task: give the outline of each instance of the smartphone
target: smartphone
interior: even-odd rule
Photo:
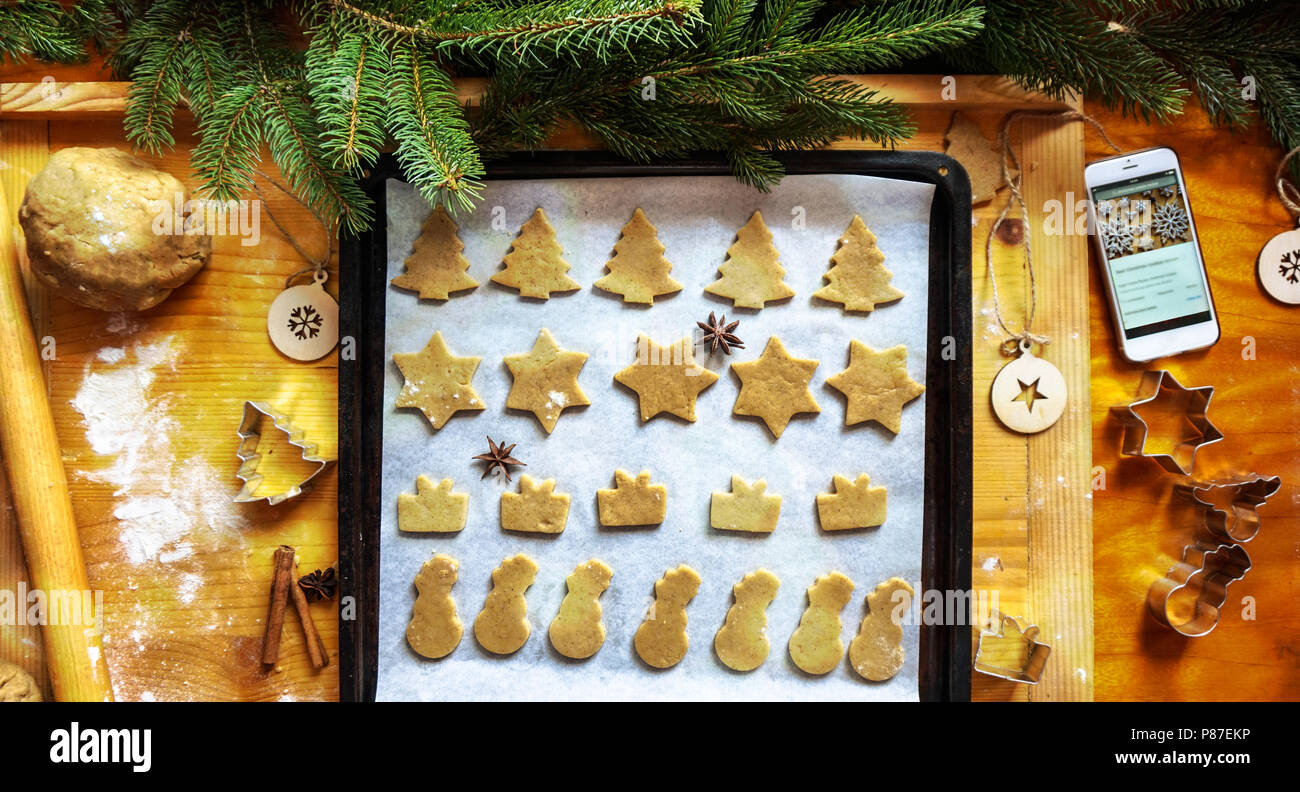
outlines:
[[[1181,168],[1176,153],[1167,146],[1137,151],[1089,163],[1085,169],[1089,219],[1121,353],[1131,362],[1144,362],[1210,346],[1219,340],[1220,330]]]

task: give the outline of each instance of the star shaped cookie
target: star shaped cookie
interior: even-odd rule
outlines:
[[[455,412],[466,410],[484,410],[484,405],[470,384],[481,359],[477,357],[456,357],[451,354],[440,331],[435,333],[421,352],[394,354],[393,359],[406,381],[395,402],[396,407],[412,407],[420,409],[435,429],[440,429]]]
[[[879,352],[856,340],[850,342],[850,362],[848,368],[828,378],[826,383],[844,394],[847,398],[845,425],[849,426],[866,421],[875,421],[896,434],[900,432],[902,407],[923,393],[925,387],[911,379],[906,368],[907,347],[901,345]]]
[[[638,336],[637,359],[632,365],[614,374],[615,381],[635,391],[638,395],[641,419],[645,422],[664,411],[692,422],[696,420],[695,406],[698,395],[717,380],[717,375],[695,363],[693,345],[688,337],[667,346],[659,346],[647,336]]]
[[[530,411],[535,415],[548,434],[552,432],[562,411],[568,407],[589,405],[590,401],[577,383],[577,378],[589,355],[561,349],[549,331],[542,328],[530,353],[506,356],[504,360],[514,380],[506,402],[507,408]]]
[[[761,418],[775,437],[779,438],[794,415],[800,413],[817,413],[821,411],[808,388],[813,373],[819,364],[818,360],[793,358],[778,337],[772,335],[758,360],[741,363],[733,363],[731,367],[741,380],[742,386],[733,408],[735,414]]]

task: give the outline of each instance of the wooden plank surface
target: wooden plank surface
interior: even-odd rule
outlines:
[[[264,313],[284,277],[299,266],[291,250],[263,223],[263,242],[251,251],[232,239],[218,239],[212,264],[168,302],[125,322],[55,300],[39,317],[58,339],[59,357],[48,370],[88,561],[107,593],[106,607],[120,698],[329,698],[337,691],[333,669],[313,675],[301,651],[301,639],[291,622],[282,673],[253,674],[273,547],[283,540],[298,546],[306,568],[332,563],[335,479],[332,474],[309,496],[279,509],[241,509],[242,529],[234,536],[210,537],[212,545],[191,557],[201,583],[188,603],[190,584],[169,569],[144,574],[123,559],[120,521],[112,514],[124,501],[113,487],[88,479],[106,462],[90,448],[81,415],[69,405],[88,375],[100,370],[102,349],[147,347],[169,337],[176,351],[174,365],[158,367],[148,394],[167,403],[173,424],[169,458],[177,462],[201,454],[212,464],[233,464],[233,432],[242,398],[266,398],[296,412],[316,439],[333,438],[335,364],[290,364],[273,351],[265,339]],[[1075,475],[1080,458],[1089,459],[1087,423],[1067,421],[1052,431],[1072,434],[1048,453],[1030,454],[1030,441],[1006,431],[993,419],[987,403],[987,384],[1004,360],[998,355],[982,253],[984,238],[998,209],[994,202],[977,207],[971,224],[976,249],[974,297],[977,318],[971,334],[975,371],[974,567],[976,588],[997,592],[1000,611],[1041,623],[1071,638],[1055,650],[1069,660],[1069,672],[1052,671],[1036,693],[1047,699],[1091,696],[1089,601],[1062,602],[1061,592],[1089,577],[1087,557],[1078,553],[1082,508],[1067,491],[1059,496],[1076,521],[1067,527],[1064,547],[1037,547],[1037,562],[1058,564],[1034,574],[1030,562],[1036,536],[1038,541],[1056,530],[1058,512],[1036,507],[1033,482]],[[21,128],[48,129],[49,145],[123,145],[117,119],[105,108],[103,86],[84,89],[63,84],[93,69],[0,70],[0,133]],[[855,77],[912,106],[918,132],[903,148],[939,151],[954,110],[962,108],[991,140],[1008,110],[1025,108],[1062,109],[1069,105],[1029,96],[997,77],[956,77],[955,102],[944,100],[942,77]],[[1018,150],[1046,176],[1026,186],[1054,196],[1075,183],[1082,168],[1077,125],[1029,124],[1015,136]],[[1075,287],[1083,276],[1085,250],[1077,237],[1035,237],[1035,250],[1060,271],[1062,289],[1048,331],[1087,346],[1085,292]],[[304,212],[272,196],[270,207],[311,249],[322,243]],[[1000,247],[996,253],[1000,287],[1008,293],[1026,292],[1018,250]],[[992,700],[1027,698],[1028,688],[975,674],[975,698]],[[26,652],[26,663],[39,670],[39,649],[0,632],[0,653]],[[1086,392],[1086,351],[1056,362]],[[0,579],[21,578],[20,556],[0,541]],[[579,130],[567,130],[550,142],[556,148],[593,148],[598,144]],[[330,650],[336,650],[336,628],[332,609],[319,607],[318,621]],[[11,120],[59,117],[50,104],[67,101],[77,105],[81,119],[76,121]],[[180,150],[157,161],[182,179],[187,172],[184,141]],[[19,196],[32,167],[4,173],[4,188]],[[54,91],[39,85],[42,75],[59,81]],[[1064,570],[1070,583],[1062,590],[1057,573]],[[0,540],[9,534],[0,516]],[[473,83],[459,86],[462,93],[475,91]],[[855,148],[863,144],[845,142],[835,147]],[[121,97],[120,85],[106,92]]]
[[[1201,111],[1193,110],[1168,127],[1150,127],[1103,111],[1095,113],[1125,150],[1168,145],[1179,153],[1223,334],[1215,347],[1144,366],[1125,363],[1118,352],[1095,266],[1091,274],[1092,412],[1094,463],[1105,475],[1105,488],[1095,491],[1096,669],[1097,698],[1157,700],[1300,700],[1300,614],[1294,602],[1300,575],[1300,323],[1300,308],[1273,302],[1258,287],[1255,271],[1258,252],[1271,237],[1296,225],[1277,200],[1271,179],[1282,152],[1258,127],[1238,136],[1213,128]],[[1202,450],[1195,463],[1198,477],[1254,472],[1281,476],[1284,487],[1262,508],[1260,534],[1246,546],[1254,566],[1242,582],[1232,584],[1222,622],[1210,636],[1186,640],[1155,622],[1144,610],[1148,586],[1165,573],[1192,538],[1197,515],[1187,504],[1171,498],[1172,477],[1147,460],[1119,457],[1120,429],[1107,413],[1110,405],[1131,402],[1143,369],[1167,367],[1184,386],[1215,386],[1209,417],[1227,438]],[[1089,160],[1109,154],[1103,143],[1089,135]],[[1254,620],[1243,618],[1247,597],[1254,599]]]

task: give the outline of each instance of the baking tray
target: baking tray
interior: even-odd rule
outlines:
[[[793,153],[780,157],[789,174],[853,174],[923,182],[936,187],[931,207],[929,253],[928,357],[938,364],[927,367],[922,583],[924,590],[971,590],[971,364],[969,344],[971,317],[970,189],[964,170],[953,159],[935,152],[828,151]],[[374,203],[377,221],[373,230],[342,240],[340,251],[340,317],[343,340],[339,384],[339,564],[341,581],[340,698],[346,701],[374,700],[378,669],[379,567],[383,401],[386,357],[384,343],[387,247],[385,182],[403,176],[394,158],[386,154],[360,183]],[[650,165],[631,164],[603,153],[547,152],[515,155],[492,164],[487,179],[630,178],[649,176],[715,176],[729,173],[724,160],[705,158]],[[921,625],[919,697],[923,700],[969,700],[970,691],[970,627],[965,624]]]

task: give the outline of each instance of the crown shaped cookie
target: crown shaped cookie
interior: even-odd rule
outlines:
[[[651,483],[651,473],[644,469],[634,478],[626,470],[615,471],[615,489],[597,489],[598,508],[600,523],[605,526],[659,525],[665,519],[667,490],[665,486]]]

